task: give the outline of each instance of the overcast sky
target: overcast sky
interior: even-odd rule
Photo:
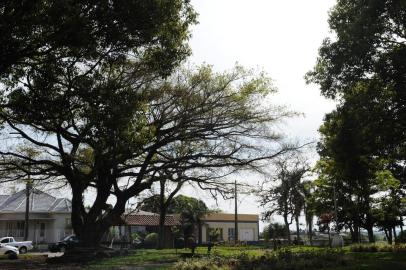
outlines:
[[[220,71],[232,68],[236,62],[248,68],[257,68],[265,70],[273,80],[279,92],[272,102],[286,105],[293,110],[304,113],[304,117],[289,120],[284,127],[284,132],[292,139],[303,141],[318,139],[317,129],[322,122],[324,114],[334,109],[334,102],[321,97],[317,85],[305,85],[304,74],[314,66],[318,50],[323,39],[330,35],[327,21],[329,9],[336,3],[332,0],[192,0],[195,9],[199,14],[199,24],[193,28],[193,36],[190,42],[193,51],[193,55],[190,61],[195,64],[207,63],[213,65],[215,69]],[[262,211],[253,197],[241,196],[240,212],[258,214]],[[226,212],[233,212],[233,202],[220,201],[219,207]],[[211,207],[215,203],[206,196],[202,196]],[[252,183],[256,183],[262,179],[248,179]],[[184,190],[186,194],[191,195],[191,190]],[[197,189],[193,194],[202,194]]]

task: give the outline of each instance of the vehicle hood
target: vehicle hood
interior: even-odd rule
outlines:
[[[5,245],[1,247],[0,248],[8,249],[6,250],[18,251],[18,248],[17,248],[13,246],[7,245]]]

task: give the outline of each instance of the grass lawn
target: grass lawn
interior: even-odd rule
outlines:
[[[93,270],[94,269],[132,269],[125,267],[132,266],[145,267],[143,268],[133,268],[136,269],[153,269],[158,270],[171,269],[172,265],[179,260],[182,260],[184,255],[191,252],[188,250],[180,250],[168,249],[162,250],[146,249],[144,250],[137,250],[127,256],[101,260],[88,265],[85,269]],[[406,253],[395,253],[385,252],[363,253],[359,252],[355,253],[350,252],[345,248],[345,256],[349,261],[348,265],[328,268],[334,270],[376,270],[380,269],[389,270],[406,270]],[[255,257],[263,255],[267,250],[251,246],[246,247],[215,247],[211,250],[213,255],[224,257],[234,257],[242,253]],[[291,252],[304,252],[321,250],[324,248],[310,247],[293,247]],[[207,255],[207,248],[198,248],[195,253],[202,257]],[[305,269],[311,270],[309,267]]]
[[[349,266],[333,268],[333,270],[382,270],[380,269],[389,270],[406,270],[406,253],[377,252],[373,253],[362,253],[359,252],[355,253],[349,253],[345,254],[352,259],[353,263]]]
[[[165,264],[164,268],[147,268],[150,269],[169,269],[171,265],[191,253],[189,249],[177,249],[179,250],[171,249],[158,250],[152,249],[141,249],[133,251],[130,255],[123,257],[119,257],[108,259],[104,259],[93,263],[85,268],[90,270],[95,269],[110,269],[113,267],[130,266],[128,265],[152,266],[158,264]],[[246,247],[213,247],[210,254],[225,257],[235,257],[243,252],[251,256],[260,256],[266,251],[253,246],[248,246]],[[195,252],[199,256],[207,256],[207,247],[198,247]]]

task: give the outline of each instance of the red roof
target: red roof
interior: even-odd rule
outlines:
[[[125,224],[129,225],[140,226],[159,226],[159,215],[155,214],[156,215],[145,215],[135,214],[131,214],[129,215],[123,216],[123,220]],[[171,215],[167,215],[165,219],[165,226],[176,226],[180,225],[180,221],[178,217],[176,216]]]

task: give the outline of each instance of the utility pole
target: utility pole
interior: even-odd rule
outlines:
[[[235,201],[235,222],[234,243],[237,244],[238,240],[238,213],[237,209],[238,205],[237,200],[237,183],[235,179],[234,195]]]
[[[28,240],[29,228],[29,214],[30,202],[29,202],[31,190],[31,183],[30,174],[28,174],[28,178],[26,181],[26,196],[25,213],[24,232],[24,241],[26,241]]]

